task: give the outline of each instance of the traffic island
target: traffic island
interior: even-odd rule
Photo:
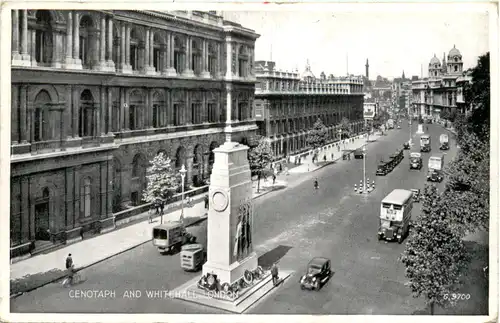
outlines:
[[[227,311],[232,313],[241,314],[245,312],[250,307],[255,304],[275,288],[278,288],[287,279],[292,275],[293,271],[289,270],[279,270],[280,281],[277,287],[273,286],[272,278],[269,273],[265,273],[262,278],[254,284],[244,287],[236,292],[219,290],[218,289],[210,290],[205,290],[199,287],[199,283],[204,276],[198,276],[177,288],[172,291],[174,298],[202,305]]]

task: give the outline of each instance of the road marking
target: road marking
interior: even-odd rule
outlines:
[[[372,257],[370,259],[374,260],[378,260],[381,258],[379,257]]]

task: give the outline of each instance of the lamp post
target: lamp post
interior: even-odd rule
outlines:
[[[366,145],[364,145],[363,148],[363,193],[366,193]]]
[[[187,171],[185,168],[184,163],[179,171],[179,172],[181,176],[181,215],[180,217],[182,222],[184,218],[184,184],[185,178]]]

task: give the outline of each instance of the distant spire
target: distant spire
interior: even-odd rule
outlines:
[[[423,64],[421,64],[421,79],[423,79]]]
[[[348,52],[346,55],[346,71],[348,76],[349,74],[349,66],[348,63],[349,65],[348,58]]]
[[[405,79],[405,74],[403,69],[402,78],[404,81]]]
[[[271,42],[270,49],[270,61],[272,61],[272,44]]]

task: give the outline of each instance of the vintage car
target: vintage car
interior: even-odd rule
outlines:
[[[421,155],[421,153],[417,152],[414,152],[410,153],[410,169],[416,169],[420,170],[422,167],[423,163]]]
[[[414,202],[418,203],[419,202],[420,202],[421,197],[420,193],[420,189],[411,189],[411,191],[413,194],[413,198]]]
[[[409,150],[410,148],[410,143],[409,142],[405,142],[403,145],[403,149],[405,150]]]
[[[376,175],[379,176],[385,176],[388,172],[388,163],[382,160],[379,164],[376,171]]]
[[[356,149],[354,153],[354,158],[357,159],[363,159],[363,153],[362,149]]]
[[[331,276],[331,262],[329,259],[322,257],[314,257],[309,263],[307,267],[307,273],[301,277],[300,282],[301,289],[319,290],[328,280]]]

